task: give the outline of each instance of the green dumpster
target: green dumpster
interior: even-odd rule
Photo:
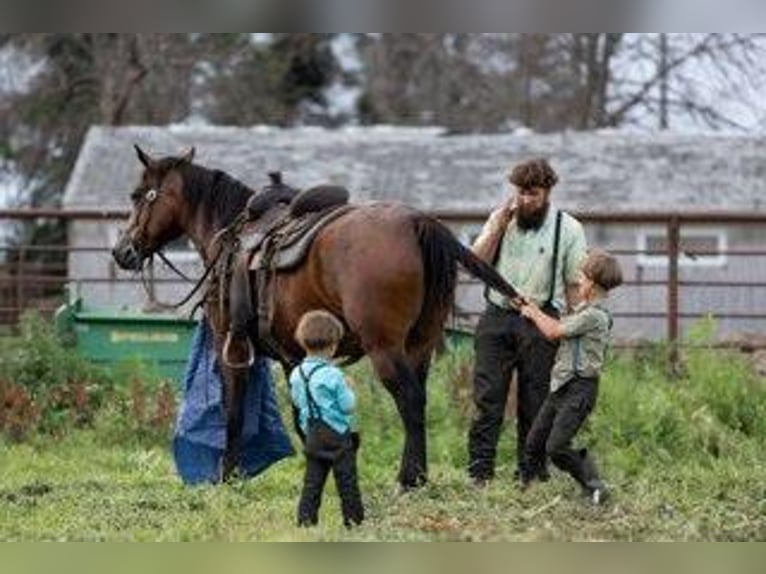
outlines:
[[[182,377],[189,354],[196,321],[170,314],[152,314],[108,308],[86,308],[80,298],[59,308],[56,314],[56,328],[64,339],[73,345],[82,356],[96,363],[113,365],[122,361],[139,359],[146,363],[160,377],[178,379]]]

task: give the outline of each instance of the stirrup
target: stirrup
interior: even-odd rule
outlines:
[[[232,336],[231,331],[228,331],[222,351],[222,362],[228,367],[234,369],[250,368],[255,363],[255,355],[254,348],[248,335],[246,339],[248,347],[248,357],[246,361],[239,363],[232,362],[228,359],[231,341],[232,341]]]

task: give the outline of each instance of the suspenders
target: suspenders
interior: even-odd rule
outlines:
[[[546,307],[551,307],[555,294],[556,278],[560,239],[562,215],[562,210],[557,211],[554,234],[553,255],[551,270],[550,288],[548,297],[543,306]],[[499,241],[492,263],[495,268],[499,260],[501,251],[506,229]],[[490,288],[485,285],[484,294],[485,300],[489,301],[489,296]]]
[[[310,371],[308,375],[305,374],[301,366],[298,367],[300,375],[304,383],[304,387],[307,399],[308,411],[308,420],[317,420],[325,422],[321,415],[320,409],[309,389],[309,382],[312,376],[319,370],[326,366],[323,364],[319,364]]]
[[[556,277],[560,238],[562,211],[558,209],[556,220],[554,235],[553,256],[551,274],[549,294],[548,298],[543,307],[551,307],[555,296]]]

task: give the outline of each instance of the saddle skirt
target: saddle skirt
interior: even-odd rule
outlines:
[[[251,230],[246,228],[240,237],[241,250],[249,260],[249,270],[256,270],[266,268],[273,270],[287,270],[299,265],[306,256],[310,247],[319,231],[328,224],[354,208],[350,205],[338,205],[316,212],[309,212],[296,219],[290,216],[290,209],[280,206],[266,214],[265,227],[257,226]]]

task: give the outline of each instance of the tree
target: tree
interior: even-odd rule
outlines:
[[[706,33],[673,34],[630,34],[619,57],[619,69],[610,85],[611,97],[605,125],[614,126],[633,124],[644,126],[653,125],[647,118],[659,118],[660,125],[670,126],[675,122],[713,129],[747,129],[740,115],[763,116],[760,96],[765,76],[766,34]]]
[[[223,49],[217,51],[206,71],[204,115],[216,124],[247,125],[263,123],[287,126],[299,123],[323,123],[321,109],[325,103],[323,93],[336,71],[336,65],[330,50],[331,34],[293,33],[273,34],[273,41],[263,44],[254,44],[248,34],[233,34],[210,40]]]
[[[27,176],[31,189],[28,201],[29,205],[54,205],[58,202],[88,127],[93,124],[118,125],[129,123],[151,124],[178,121],[187,116],[189,111],[189,88],[196,57],[194,40],[187,34],[18,34],[9,40],[46,61],[46,66],[29,91],[12,97],[3,110],[5,121],[1,121],[4,140],[14,142],[10,154],[18,169]]]

